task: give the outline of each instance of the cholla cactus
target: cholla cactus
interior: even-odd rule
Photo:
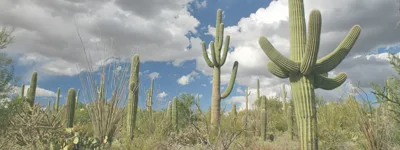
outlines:
[[[319,48],[321,25],[321,14],[319,10],[314,10],[310,13],[308,38],[306,34],[306,26],[304,12],[304,5],[303,0],[289,0],[290,45],[290,59],[284,56],[276,50],[270,42],[264,37],[259,38],[259,44],[271,61],[267,65],[268,70],[277,77],[282,78],[289,78],[290,80],[291,87],[298,127],[301,139],[301,150],[311,150],[318,149],[316,108],[315,95],[314,90],[318,88],[329,90],[334,89],[344,83],[347,78],[346,73],[340,73],[334,78],[328,78],[326,73],[336,68],[349,52],[356,41],[361,31],[360,25],[355,25],[339,46],[330,54],[318,60],[317,59]]]

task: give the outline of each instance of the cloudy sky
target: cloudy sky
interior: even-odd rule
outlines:
[[[175,96],[183,92],[201,95],[201,107],[206,109],[210,106],[212,70],[206,64],[202,56],[201,41],[208,43],[214,39],[216,12],[219,7],[223,10],[223,21],[225,25],[225,35],[231,35],[230,50],[226,63],[222,68],[222,76],[223,89],[229,80],[234,60],[240,62],[235,86],[230,96],[222,101],[222,106],[229,110],[231,103],[244,104],[244,90],[248,86],[251,92],[250,101],[254,101],[257,78],[261,80],[261,94],[269,96],[279,95],[281,84],[288,84],[287,80],[278,79],[267,71],[266,64],[269,60],[258,44],[258,37],[263,36],[269,38],[274,46],[285,55],[289,57],[288,0],[271,1],[249,0],[135,0],[1,0],[0,5],[0,26],[15,27],[15,43],[4,49],[14,60],[17,75],[22,78],[21,84],[29,85],[30,76],[34,70],[39,74],[38,101],[44,104],[53,99],[59,86],[64,97],[69,88],[83,89],[78,75],[88,69],[86,56],[90,55],[93,69],[99,69],[103,61],[124,63],[129,61],[134,54],[139,54],[141,59],[140,74],[141,88],[139,105],[144,108],[144,89],[149,87],[150,79],[155,79],[155,90],[154,97],[161,101],[161,108]],[[389,76],[395,74],[387,60],[387,52],[398,52],[400,48],[400,27],[395,29],[397,23],[400,19],[398,0],[362,0],[304,0],[306,19],[312,9],[320,9],[323,22],[319,57],[329,54],[341,41],[353,25],[359,24],[362,28],[361,35],[352,50],[343,62],[329,74],[333,76],[339,72],[347,72],[348,80],[343,86],[331,91],[317,90],[317,94],[331,100],[340,99],[348,88],[357,84],[368,91],[371,82],[382,83]],[[83,52],[85,47],[87,55]]]

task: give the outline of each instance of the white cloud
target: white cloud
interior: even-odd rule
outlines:
[[[159,93],[157,96],[158,99],[162,99],[166,97],[168,94],[167,93],[163,91],[164,92]]]
[[[38,87],[36,87],[36,93],[35,91],[36,97],[55,97],[58,95],[55,92],[45,89]],[[20,94],[21,90],[21,87],[13,87],[14,90],[13,91],[14,94]],[[25,85],[24,92],[24,96],[26,96],[27,95],[27,91],[30,86],[31,85]],[[61,94],[60,95],[61,97]]]
[[[239,86],[236,90],[236,92],[241,93],[239,94],[244,94],[244,92]]]
[[[154,79],[159,78],[159,73],[157,72],[153,72],[148,75],[150,78],[150,79]]]
[[[192,71],[190,74],[182,76],[177,80],[177,83],[181,85],[186,85],[193,81],[194,81],[194,76],[195,78],[198,74],[196,71]]]

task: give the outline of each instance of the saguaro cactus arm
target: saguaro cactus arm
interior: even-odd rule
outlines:
[[[230,36],[228,35],[225,37],[224,46],[222,57],[219,64],[221,66],[223,66],[225,63],[228,52],[230,40]]]
[[[293,61],[289,59],[284,56],[278,51],[274,48],[274,46],[270,43],[268,39],[264,37],[260,37],[259,40],[260,47],[262,48],[264,52],[270,59],[273,62],[283,70],[289,72],[298,72],[299,70],[299,63]]]
[[[289,76],[289,72],[285,70],[284,70],[279,67],[274,63],[271,61],[267,63],[267,69],[274,75],[282,79],[284,78],[288,78]]]
[[[228,97],[231,92],[233,88],[235,81],[238,68],[238,63],[236,60],[233,66],[231,75],[230,82],[229,82],[227,87],[223,93],[222,92],[221,97],[222,99]]]
[[[335,78],[329,78],[322,75],[317,75],[315,79],[316,79],[316,85],[315,83],[316,88],[320,88],[326,90],[332,90],[338,87],[343,84],[346,80],[347,79],[347,75],[346,74],[342,72],[343,73],[339,73]]]
[[[207,51],[205,42],[200,43],[202,44],[203,55],[204,59],[209,67],[212,68],[214,67],[213,61],[212,63],[210,59],[209,59]]]
[[[306,45],[306,51],[303,59],[301,62],[300,68],[300,72],[305,75],[308,75],[312,70],[316,62],[318,54],[320,41],[321,27],[322,18],[321,20],[321,14],[319,10],[313,10],[310,15],[308,35],[308,37]]]
[[[345,38],[333,52],[322,58],[317,61],[315,67],[313,68],[313,72],[317,74],[321,73],[325,73],[330,71],[340,64],[340,63],[347,55],[348,54],[358,38],[361,32],[361,27],[358,25],[354,25],[351,29]]]

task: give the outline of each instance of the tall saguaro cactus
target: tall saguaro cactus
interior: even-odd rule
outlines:
[[[236,118],[237,114],[237,109],[236,104],[232,104],[232,111],[231,109],[232,116],[233,114]]]
[[[151,82],[151,86],[149,90],[148,90],[146,94],[147,94],[147,98],[146,102],[147,110],[148,112],[152,112],[152,107],[153,101],[152,97],[153,99],[153,91],[154,83],[154,79],[152,79]]]
[[[203,56],[206,62],[209,67],[213,68],[212,92],[211,109],[211,120],[212,132],[216,134],[216,130],[219,126],[220,120],[220,111],[221,99],[228,97],[232,90],[234,85],[238,68],[238,63],[236,60],[234,63],[230,80],[226,89],[221,95],[220,90],[220,84],[221,68],[225,63],[228,52],[230,37],[228,34],[225,38],[225,43],[223,44],[224,29],[224,25],[222,22],[222,10],[218,9],[217,13],[216,26],[216,32],[215,41],[210,42],[209,48],[211,49],[211,55],[212,59],[209,58],[206,48],[206,44],[202,41]],[[222,50],[222,45],[224,46]],[[221,56],[221,51],[223,52]]]
[[[76,96],[76,92],[74,88],[72,88],[68,90],[68,93],[66,105],[66,120],[65,118],[66,123],[65,124],[66,128],[72,128],[73,126],[74,117],[75,109],[75,105],[76,99],[75,101]]]
[[[32,107],[34,105],[35,101],[35,96],[37,84],[37,72],[33,72],[31,77],[30,86],[28,89],[27,94],[27,101],[30,105]]]
[[[129,83],[129,90],[127,108],[127,131],[129,140],[133,140],[133,133],[135,126],[137,113],[138,105],[138,94],[139,88],[138,90],[139,82],[139,70],[140,62],[139,55],[135,55],[132,59],[130,76]]]
[[[276,50],[270,42],[264,37],[260,37],[259,44],[271,61],[267,65],[268,70],[277,77],[282,78],[289,78],[292,91],[292,97],[294,101],[295,112],[300,135],[302,150],[311,150],[318,149],[317,128],[315,94],[313,90],[319,88],[329,90],[334,89],[344,83],[347,78],[346,73],[340,73],[334,78],[328,78],[327,73],[339,65],[352,48],[358,37],[362,28],[358,25],[353,26],[347,36],[333,52],[326,56],[318,60],[317,59],[319,48],[321,25],[321,14],[319,10],[313,10],[310,15],[308,31],[308,37],[306,34],[306,28],[304,12],[304,5],[303,0],[289,0],[289,12],[290,34],[290,59],[284,56]]]

